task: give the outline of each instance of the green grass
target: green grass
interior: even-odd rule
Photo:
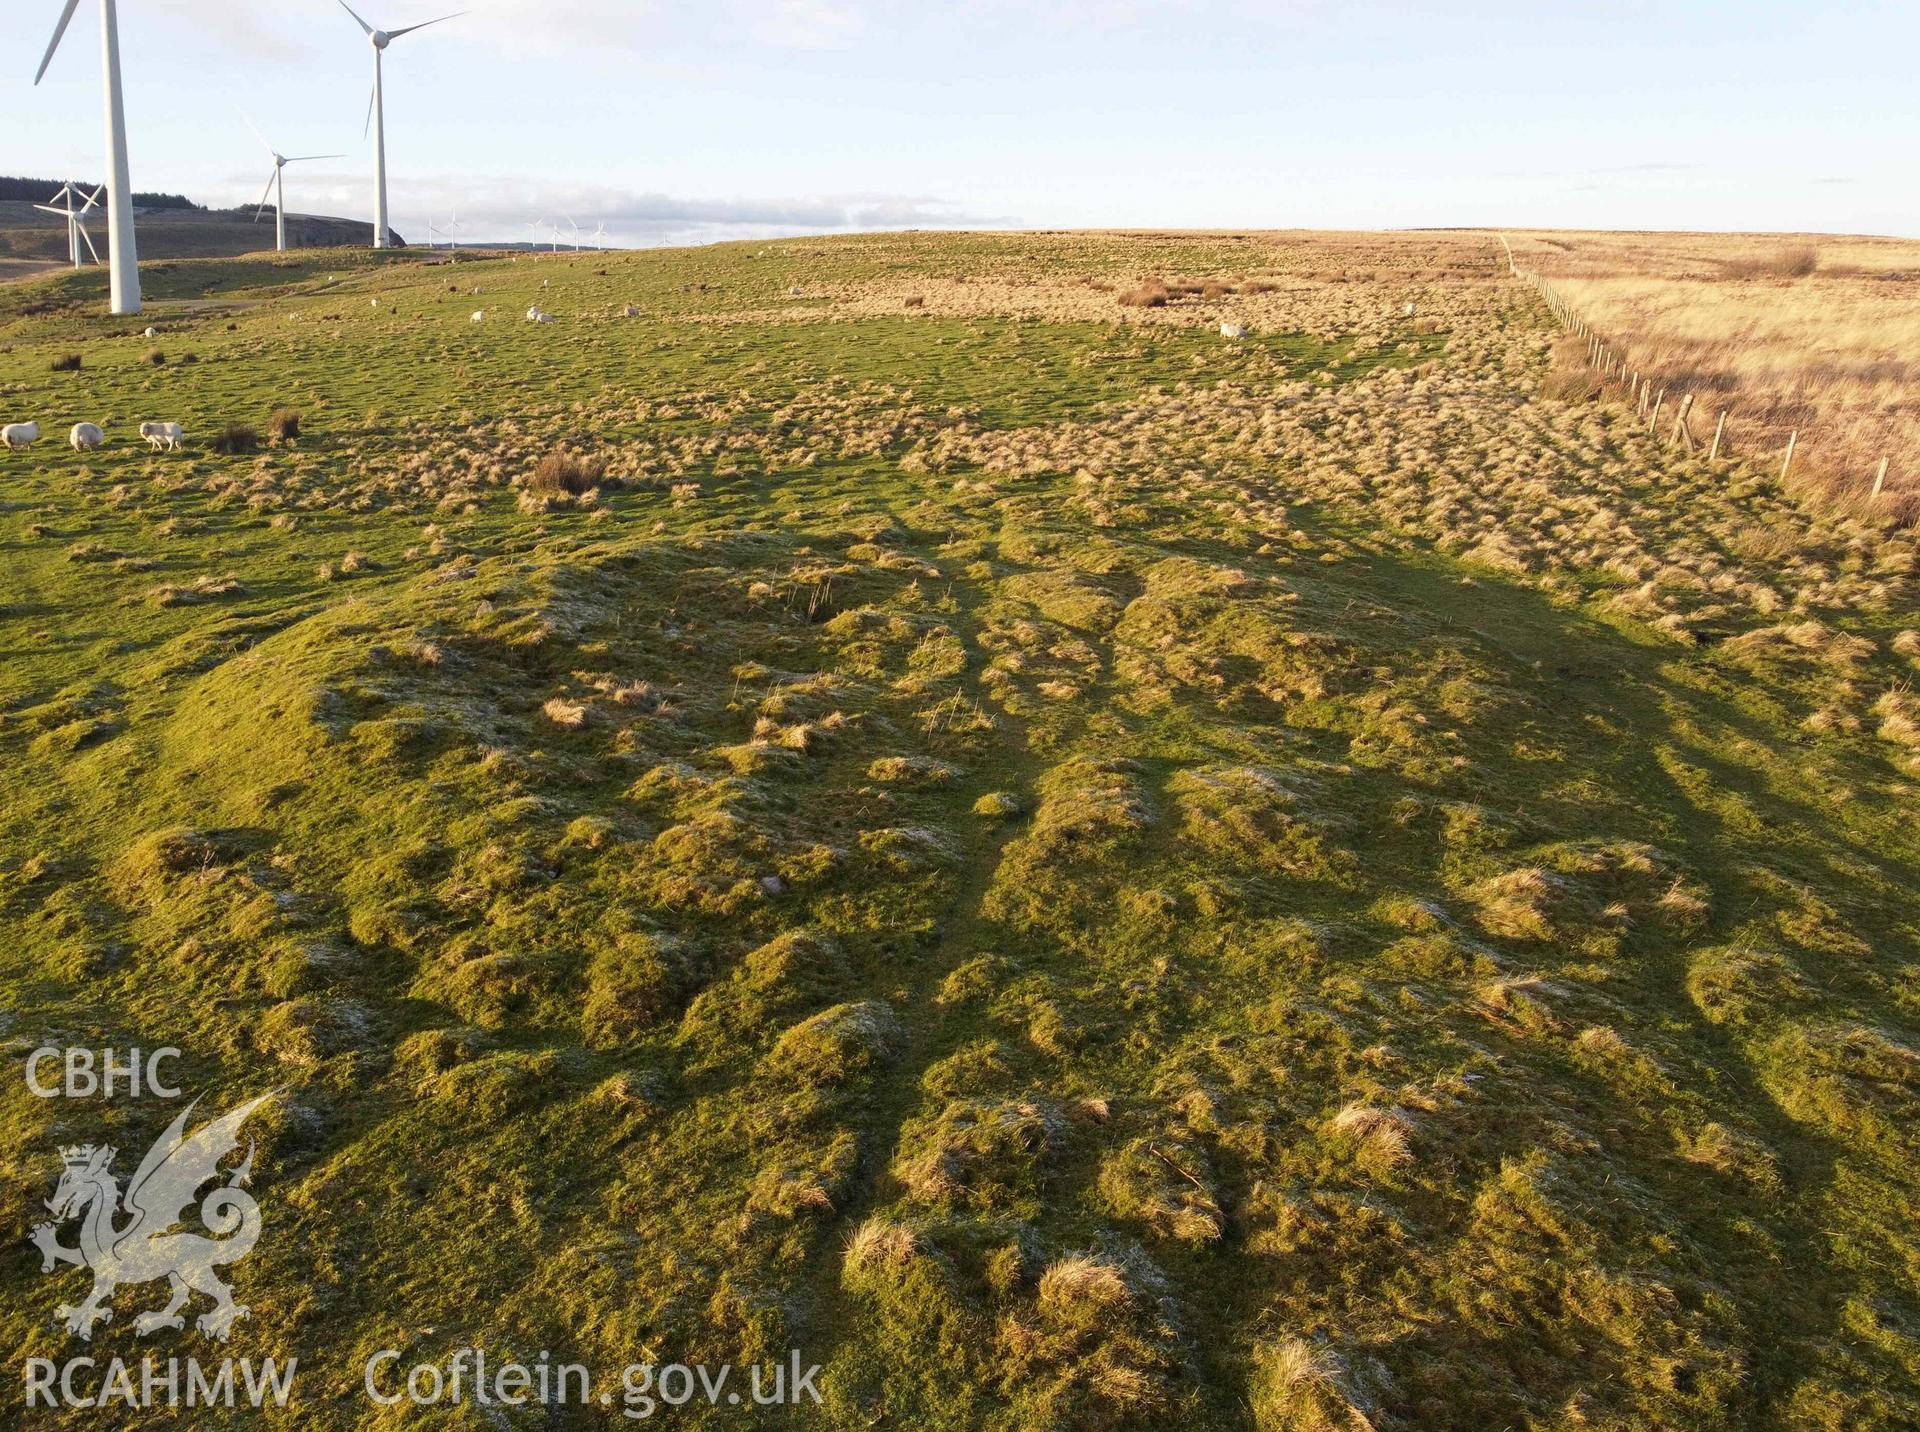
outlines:
[[[1899,1427],[1919,1418],[1913,1117],[1920,1080],[1920,865],[1911,759],[1868,712],[1913,671],[1888,643],[1913,606],[1911,535],[1841,528],[1530,392],[1545,369],[1546,321],[1493,258],[1388,239],[1361,257],[1298,239],[898,236],[421,268],[342,254],[168,266],[150,292],[222,306],[154,309],[169,365],[71,278],[0,292],[0,418],[38,417],[48,441],[0,460],[0,1014],[15,1045],[181,1046],[181,1081],[214,1109],[284,1086],[256,1131],[264,1240],[232,1275],[251,1312],[229,1350],[301,1360],[289,1426],[415,1425],[358,1400],[361,1361],[386,1345],[426,1362],[463,1346],[585,1363],[820,1361],[825,1425],[1335,1427]],[[1119,327],[1093,305],[1060,317],[863,311],[859,286],[1009,273],[1065,288],[1086,275],[1287,273],[1373,265],[1381,318],[1330,337],[1320,304],[1229,344],[1205,320]],[[1458,464],[1519,533],[1542,501],[1496,485],[1540,455],[1561,504],[1592,498],[1672,561],[1709,549],[1739,586],[1665,587],[1646,609],[1572,517],[1536,528],[1531,566],[1495,568],[1423,493]],[[172,1109],[35,1101],[15,1079],[0,1097],[11,1239],[24,1246],[67,1142],[112,1141],[135,1163]],[[82,1285],[9,1260],[5,1325],[22,1356],[68,1356],[50,1311]],[[533,463],[558,444],[604,460],[611,480],[580,503],[528,496]],[[225,459],[192,440],[299,408],[300,439]],[[1864,641],[1855,655],[1738,637],[1811,618]],[[139,1356],[130,1317],[159,1299],[132,1287],[89,1353]],[[1795,563],[1729,556],[1758,522],[1791,533]],[[185,423],[187,451],[153,455],[132,434],[149,417]],[[107,424],[110,446],[83,458],[54,445],[80,419]],[[1780,614],[1725,593],[1780,587]],[[1403,295],[1441,323],[1401,325]]]

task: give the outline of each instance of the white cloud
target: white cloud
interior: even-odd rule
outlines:
[[[586,234],[604,222],[611,242],[631,246],[695,243],[721,238],[913,228],[1006,227],[1011,220],[964,213],[934,196],[878,193],[716,198],[690,197],[588,185],[517,183],[496,178],[411,180],[393,190],[394,225],[408,240],[425,242],[427,223],[441,224],[457,210],[462,242],[531,242],[546,230],[532,227],[533,221],[559,225],[570,236],[569,218]],[[289,211],[361,218],[370,208],[370,185],[365,177],[315,170],[301,176],[289,169]],[[259,182],[235,173],[210,201],[237,206],[257,202]]]

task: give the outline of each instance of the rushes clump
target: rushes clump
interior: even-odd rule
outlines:
[[[593,489],[603,480],[603,470],[600,464],[564,449],[557,449],[540,458],[528,484],[535,492],[551,495],[579,496]]]
[[[911,1227],[877,1215],[863,1222],[848,1238],[844,1252],[844,1267],[849,1277],[880,1268],[897,1268],[907,1263],[918,1251],[919,1239]]]
[[[1165,308],[1171,296],[1166,284],[1158,281],[1151,281],[1123,291],[1118,296],[1117,301],[1120,306],[1140,308]]]
[[[230,456],[250,454],[258,451],[261,441],[258,431],[247,424],[229,424],[217,431],[208,441],[208,449],[217,454]]]
[[[83,360],[82,355],[75,353],[56,356],[50,363],[50,370],[55,373],[76,372],[81,370],[83,366]]]
[[[301,434],[302,415],[299,410],[289,407],[281,407],[274,410],[269,420],[268,429],[270,436],[277,441],[285,442],[297,439]]]

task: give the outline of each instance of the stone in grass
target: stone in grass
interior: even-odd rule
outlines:
[[[1024,812],[1024,804],[1017,796],[1006,792],[991,792],[980,797],[973,805],[973,813],[984,818],[999,820],[1017,817]]]

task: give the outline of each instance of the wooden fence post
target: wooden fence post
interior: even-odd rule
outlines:
[[[1676,418],[1674,440],[1681,443],[1689,452],[1693,447],[1693,442],[1688,424],[1688,419],[1695,395],[1689,393],[1682,400]]]
[[[1662,389],[1656,397],[1650,418],[1648,431],[1651,436],[1656,433],[1661,410],[1664,403],[1664,389]]]
[[[1789,442],[1786,449],[1780,476],[1783,482],[1788,475],[1795,453],[1797,442],[1797,428],[1790,433]]]
[[[1717,460],[1721,448],[1727,414],[1724,408],[1718,416],[1713,440],[1709,457],[1709,462]]]
[[[1882,493],[1889,464],[1889,457],[1883,456],[1876,475],[1870,495],[1871,499],[1878,499]]]

